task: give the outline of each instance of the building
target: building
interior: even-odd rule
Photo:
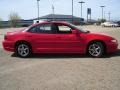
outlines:
[[[20,27],[25,27],[29,26],[33,24],[33,20],[21,20],[19,21],[18,22]],[[10,27],[11,25],[10,26],[10,21],[1,21],[1,27]]]
[[[68,15],[56,14],[48,14],[50,15],[46,15],[39,18],[39,21],[65,21],[71,23],[72,23],[72,15]],[[25,20],[21,20],[17,23],[19,23],[19,26],[26,27],[31,25],[35,23],[33,22],[38,20],[38,18],[34,18],[36,19]],[[82,18],[78,18],[80,17],[73,16],[73,23],[77,25],[82,24],[84,23],[84,19]],[[10,21],[2,21],[2,27],[10,27]]]
[[[43,16],[39,18],[39,20],[46,21],[65,21],[71,23],[72,23],[72,15],[68,15],[56,14],[49,14],[44,16]],[[73,23],[76,24],[80,24],[84,22],[84,19],[82,18],[78,18],[80,17],[73,16]],[[38,18],[34,19],[32,20],[38,20]]]

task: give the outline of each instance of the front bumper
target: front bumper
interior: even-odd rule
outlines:
[[[2,44],[3,44],[3,48],[7,51],[9,51],[14,52],[15,48],[14,50],[14,42],[12,41],[3,41]]]
[[[118,49],[118,43],[115,43],[111,42],[107,44],[107,53],[113,53],[117,51]]]

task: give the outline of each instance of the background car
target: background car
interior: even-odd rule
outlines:
[[[109,27],[116,27],[120,26],[116,23],[112,22],[105,22],[100,24],[102,25],[100,26]]]
[[[117,21],[117,23],[119,26],[120,28],[120,21]]]
[[[23,57],[27,57],[31,55],[33,54],[31,53],[74,53],[87,54],[93,57],[100,57],[104,55],[106,53],[111,53],[116,52],[118,47],[118,43],[116,39],[110,36],[99,34],[91,33],[88,31],[83,30],[71,24],[64,22],[41,22],[43,23],[36,24],[31,26],[26,29],[19,31],[13,32],[9,32],[5,35],[3,43],[3,46],[5,50],[15,52],[18,56]]]

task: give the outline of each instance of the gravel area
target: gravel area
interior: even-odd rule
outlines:
[[[84,55],[72,54],[44,54],[37,54],[30,58],[19,58],[13,53],[4,51],[1,44],[5,33],[8,31],[16,30],[12,28],[10,29],[0,29],[0,90],[120,90],[120,50],[118,52],[110,55],[108,55],[102,58],[94,58],[88,57]],[[118,40],[120,44],[120,28],[105,28],[98,26],[80,26],[83,28],[92,32],[97,32],[106,34],[110,35],[114,37]],[[119,46],[119,50],[120,49],[120,45]]]

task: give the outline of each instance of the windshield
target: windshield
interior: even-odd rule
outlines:
[[[84,30],[78,26],[74,25],[75,24],[67,23],[74,28],[75,28],[80,31],[85,33],[89,31],[85,30]]]

